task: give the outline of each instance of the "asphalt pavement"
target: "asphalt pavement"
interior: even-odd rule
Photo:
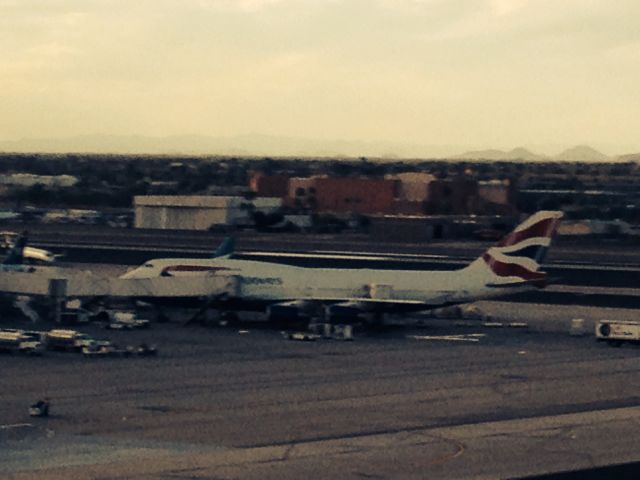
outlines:
[[[356,341],[321,340],[306,342],[287,341],[277,330],[187,327],[172,323],[156,325],[149,331],[110,332],[88,327],[90,333],[122,343],[153,343],[159,347],[159,357],[85,358],[73,353],[51,353],[35,358],[6,355],[2,357],[0,404],[0,471],[2,478],[36,479],[49,478],[355,478],[510,478],[640,460],[638,347],[613,348],[596,342],[592,336],[572,337],[567,334],[475,326],[455,327],[446,323],[419,329],[398,328],[373,335],[356,334]],[[52,417],[36,420],[26,415],[29,403],[44,395],[51,397]]]

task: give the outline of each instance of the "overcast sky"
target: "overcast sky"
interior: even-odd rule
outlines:
[[[336,139],[487,148],[539,147],[553,150],[587,142],[611,154],[640,150],[640,0],[101,0],[0,0],[0,140],[99,134],[164,136],[178,134],[225,136],[252,133],[321,139]]]

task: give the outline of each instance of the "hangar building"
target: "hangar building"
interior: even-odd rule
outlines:
[[[252,225],[251,212],[256,211],[270,213],[278,209],[282,205],[282,200],[278,198],[266,198],[262,197],[249,200],[242,197],[232,196],[207,196],[203,195],[185,196],[150,195],[150,196],[134,196],[135,228],[197,230],[205,230],[219,225],[224,226]]]

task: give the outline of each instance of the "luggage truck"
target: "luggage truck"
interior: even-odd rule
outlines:
[[[54,329],[46,333],[46,342],[47,348],[55,350],[64,350],[79,351],[84,347],[90,344],[94,340],[88,335],[74,330]]]
[[[597,341],[605,341],[609,344],[615,346],[621,346],[623,342],[640,343],[640,322],[636,321],[599,320],[596,324],[595,331]]]
[[[36,339],[19,331],[0,331],[0,351],[11,352],[17,352],[32,355],[37,355],[41,354],[44,348],[42,343]]]

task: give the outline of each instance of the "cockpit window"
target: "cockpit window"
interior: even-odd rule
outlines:
[[[151,263],[147,263],[143,265],[145,266],[143,267],[148,268],[152,268],[155,266]]]

